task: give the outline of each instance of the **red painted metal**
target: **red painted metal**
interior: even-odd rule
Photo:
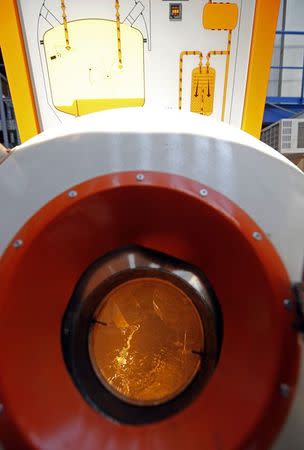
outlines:
[[[267,449],[277,434],[288,412],[297,378],[299,359],[297,336],[292,327],[295,313],[284,310],[283,299],[292,297],[289,279],[280,258],[265,234],[240,208],[222,195],[198,183],[180,176],[147,172],[143,181],[136,181],[136,172],[109,174],[72,187],[79,194],[71,199],[66,191],[54,199],[32,217],[14,238],[23,240],[23,247],[15,248],[10,244],[0,262],[0,401],[5,405],[0,424],[0,437],[8,450],[26,449],[61,450],[66,449],[97,450],[132,450],[234,450]],[[61,321],[76,282],[91,263],[105,253],[126,244],[138,244],[169,254],[199,266],[212,283],[221,305],[224,319],[224,341],[219,366],[208,385],[192,405],[177,415],[155,424],[138,426],[118,425],[92,410],[75,387],[65,367],[61,349]],[[280,395],[280,383],[286,383],[292,388],[288,399]],[[263,240],[254,240],[254,231],[260,232]],[[202,188],[208,189],[208,197],[199,195]]]

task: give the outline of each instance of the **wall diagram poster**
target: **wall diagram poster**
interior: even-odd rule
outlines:
[[[18,0],[30,68],[38,111],[42,129],[52,127],[87,113],[105,109],[129,106],[144,106],[156,108],[180,109],[214,117],[237,126],[241,124],[246,85],[255,4],[254,0],[234,0],[229,3],[206,0],[183,0],[176,2],[165,0],[72,0]]]

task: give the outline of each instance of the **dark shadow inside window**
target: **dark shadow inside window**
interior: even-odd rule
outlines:
[[[20,139],[17,126],[13,105],[6,73],[3,59],[2,54],[0,48],[0,141],[4,146],[8,148],[12,148],[19,144],[20,144]]]

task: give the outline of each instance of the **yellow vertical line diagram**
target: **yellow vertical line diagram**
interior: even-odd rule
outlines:
[[[209,68],[211,55],[226,55],[226,65],[225,72],[224,85],[223,94],[222,107],[221,120],[224,121],[225,115],[226,102],[227,92],[228,81],[229,69],[230,62],[231,44],[231,39],[232,31],[228,29],[228,38],[227,49],[225,50],[217,50],[209,51],[207,55],[207,68]]]
[[[123,67],[122,60],[121,40],[120,19],[120,12],[119,14],[120,5],[119,0],[115,0],[116,17],[117,35],[117,43],[118,55],[119,67],[120,69]]]
[[[71,49],[70,44],[69,33],[68,28],[68,24],[66,10],[65,0],[61,0],[62,17],[63,21],[65,37],[66,47],[67,51]]]
[[[17,0],[0,0],[0,46],[4,60],[5,67],[11,93],[20,136],[22,142],[26,141],[40,132],[39,122],[29,70],[27,58],[17,4]],[[16,70],[16,62],[18,62],[18,70]]]
[[[179,72],[179,97],[178,106],[180,110],[182,107],[182,94],[183,74],[183,57],[185,56],[198,55],[199,57],[199,65],[200,69],[202,68],[203,56],[202,52],[200,51],[182,51],[180,55]]]
[[[202,114],[204,114],[204,109],[205,93],[204,89],[203,87],[202,92],[201,105],[200,114],[204,115]]]
[[[228,30],[228,38],[226,58],[225,76],[224,87],[223,96],[222,111],[221,120],[224,121],[225,117],[226,104],[227,94],[228,79],[229,73],[230,60],[231,48],[232,30]]]
[[[192,72],[191,87],[191,99],[190,108],[191,112],[198,113],[205,115],[211,115],[213,111],[214,92],[215,78],[216,73],[214,69],[210,67],[202,66],[202,68],[198,67],[194,68]]]

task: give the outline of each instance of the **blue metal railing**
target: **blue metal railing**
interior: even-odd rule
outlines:
[[[271,69],[276,70],[298,70],[302,71],[301,88],[301,92],[299,97],[289,97],[277,96],[267,97],[267,102],[274,103],[283,103],[298,104],[296,105],[303,104],[304,106],[304,58],[302,66],[286,66],[282,65],[276,66],[271,66]],[[278,35],[295,35],[304,36],[304,31],[293,31],[283,30],[279,30],[275,32]],[[304,49],[304,43],[303,46]]]
[[[281,53],[280,65],[274,65],[270,68],[274,70],[280,71],[279,73],[278,96],[267,96],[263,122],[266,124],[274,123],[281,119],[289,118],[304,110],[304,57],[303,60],[303,65],[298,65],[294,66],[290,65],[284,65],[282,55]],[[289,96],[282,96],[282,80],[283,82],[282,74],[284,70],[301,71],[302,73],[302,77],[299,81],[301,84],[301,89],[300,96],[295,97]],[[284,50],[284,39],[285,35],[304,36],[304,31],[277,30],[276,34],[281,35],[283,42],[283,48],[281,43],[281,51]],[[283,21],[283,27],[286,22]],[[304,49],[304,41],[303,43],[303,51]]]
[[[304,35],[304,32],[300,31],[290,31],[282,30],[278,30],[277,29],[276,34],[281,35]]]

